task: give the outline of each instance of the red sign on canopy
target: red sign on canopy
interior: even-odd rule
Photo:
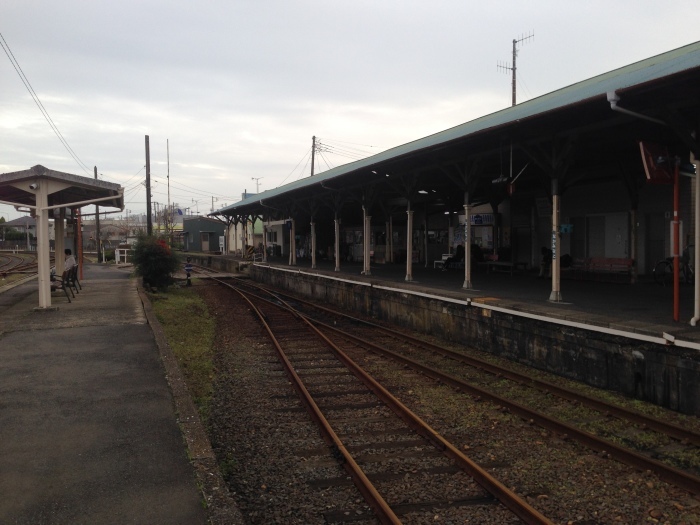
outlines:
[[[651,184],[673,184],[674,177],[673,174],[673,166],[666,147],[655,144],[642,142],[640,141],[640,150],[647,180]]]

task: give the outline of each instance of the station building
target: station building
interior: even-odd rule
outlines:
[[[674,194],[673,173],[679,166],[677,217],[680,250],[697,243],[695,178],[700,104],[697,94],[700,77],[700,42],[577,83],[534,99],[375,155],[247,198],[212,214],[231,223],[261,223],[266,246],[273,243],[291,265],[308,258],[312,267],[318,257],[337,261],[366,261],[365,272],[371,274],[371,264],[401,263],[407,265],[406,280],[411,280],[411,264],[430,266],[461,243],[467,251],[464,288],[470,288],[470,272],[476,270],[473,252],[524,268],[538,268],[544,248],[551,251],[553,275],[552,301],[561,300],[561,277],[567,274],[566,267],[604,260],[614,261],[633,283],[641,276],[650,275],[656,262],[673,254]]]

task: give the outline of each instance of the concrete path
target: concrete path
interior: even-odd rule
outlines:
[[[52,293],[52,301],[58,310],[34,311],[38,303],[35,280],[0,295],[0,460],[0,524],[169,524],[197,525],[206,523],[206,515],[177,421],[172,398],[151,328],[147,324],[134,279],[129,279],[129,270],[86,265],[82,292],[69,304],[63,293]]]

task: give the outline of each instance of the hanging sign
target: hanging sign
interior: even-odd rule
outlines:
[[[639,145],[647,181],[651,184],[673,184],[674,179],[672,162],[666,147],[655,144],[642,142],[640,141]]]

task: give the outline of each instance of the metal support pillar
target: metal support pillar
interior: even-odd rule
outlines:
[[[406,255],[406,274],[405,281],[409,282],[413,280],[412,275],[412,257],[413,245],[412,247],[413,239],[412,233],[413,227],[413,210],[410,210],[410,204],[409,202],[407,213],[407,231],[406,248],[407,246]]]
[[[312,220],[310,224],[311,228],[311,250],[312,254],[311,259],[311,268],[316,270],[316,237],[315,222]]]
[[[465,193],[465,202],[464,206],[465,214],[464,237],[465,249],[465,259],[464,263],[465,271],[465,276],[463,285],[463,289],[473,289],[472,285],[471,276],[472,272],[471,241],[471,230],[470,217],[471,207],[468,201],[468,194]]]
[[[562,298],[560,286],[561,281],[560,268],[560,234],[559,230],[560,218],[560,198],[558,190],[558,179],[554,178],[552,181],[552,222],[551,241],[552,259],[551,263],[552,283],[552,288],[549,299],[550,302],[561,302]]]
[[[340,221],[336,215],[334,220],[335,238],[335,267],[334,271],[339,272],[340,270]]]

